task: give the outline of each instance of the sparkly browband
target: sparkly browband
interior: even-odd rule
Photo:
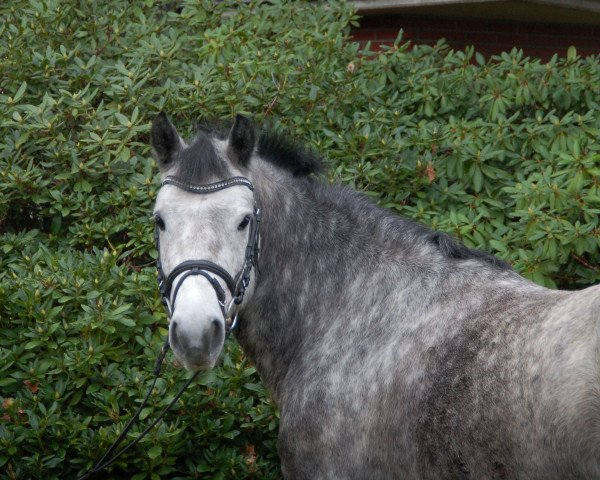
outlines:
[[[182,181],[176,177],[172,176],[167,176],[163,181],[161,185],[170,184],[187,191],[194,193],[210,193],[224,189],[236,185],[245,186],[253,191],[254,189],[253,185],[246,177],[232,177],[228,179],[213,183],[204,185],[200,185],[188,183]]]

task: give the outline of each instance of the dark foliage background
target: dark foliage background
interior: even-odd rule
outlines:
[[[599,281],[600,66],[598,57],[558,59],[543,64],[516,51],[487,60],[472,51],[453,52],[445,45],[413,47],[401,42],[379,53],[362,52],[348,37],[350,24],[358,21],[344,4],[285,3],[188,1],[160,3],[151,1],[74,2],[35,0],[0,4],[0,414],[0,478],[72,478],[86,470],[122,429],[150,384],[153,363],[166,332],[166,320],[158,301],[150,214],[157,187],[156,170],[148,146],[149,124],[159,110],[169,111],[180,130],[191,134],[196,120],[244,113],[311,146],[331,161],[330,179],[357,187],[385,207],[453,234],[469,246],[492,250],[529,278],[550,287],[579,288]],[[234,343],[230,343],[219,368],[203,375],[162,424],[112,469],[111,478],[279,478],[275,447],[277,412],[256,374]],[[169,365],[142,416],[147,422],[170,400],[187,375]]]

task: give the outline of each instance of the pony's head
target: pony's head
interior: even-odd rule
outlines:
[[[163,184],[157,197],[154,212],[157,229],[157,240],[163,284],[162,291],[171,311],[169,339],[176,358],[188,370],[213,367],[222,351],[228,321],[243,300],[251,293],[251,287],[246,292],[257,250],[257,226],[258,220],[252,185],[248,177],[248,164],[255,151],[255,133],[250,121],[241,116],[237,116],[232,128],[224,135],[201,130],[190,144],[185,143],[164,113],[160,113],[154,120],[151,131],[151,140],[159,166]]]

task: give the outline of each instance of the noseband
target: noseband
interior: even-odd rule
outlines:
[[[261,216],[261,210],[255,205],[250,224],[248,241],[245,251],[244,265],[234,278],[222,267],[208,260],[186,260],[175,266],[169,274],[165,276],[160,258],[159,228],[155,225],[155,242],[158,255],[157,261],[158,283],[162,301],[168,311],[169,319],[173,315],[178,292],[185,279],[191,276],[201,275],[207,279],[215,291],[218,302],[224,318],[227,331],[232,331],[237,324],[239,306],[243,300],[247,288],[249,284],[252,268],[257,265],[259,250],[259,228]],[[173,176],[166,176],[161,186],[169,184],[189,192],[197,194],[208,194],[235,186],[244,186],[254,191],[253,185],[247,178],[238,176],[210,184],[202,185],[187,183]],[[231,295],[231,302],[225,307],[226,295],[218,280],[212,274],[223,280]],[[176,278],[181,275],[173,291]]]

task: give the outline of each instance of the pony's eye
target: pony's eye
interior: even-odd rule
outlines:
[[[154,217],[155,224],[157,225],[159,229],[164,231],[166,227],[165,223],[161,216],[157,214]]]
[[[239,224],[238,229],[239,231],[244,230],[249,223],[250,221],[250,215],[246,215],[248,216],[245,216],[241,223]]]

